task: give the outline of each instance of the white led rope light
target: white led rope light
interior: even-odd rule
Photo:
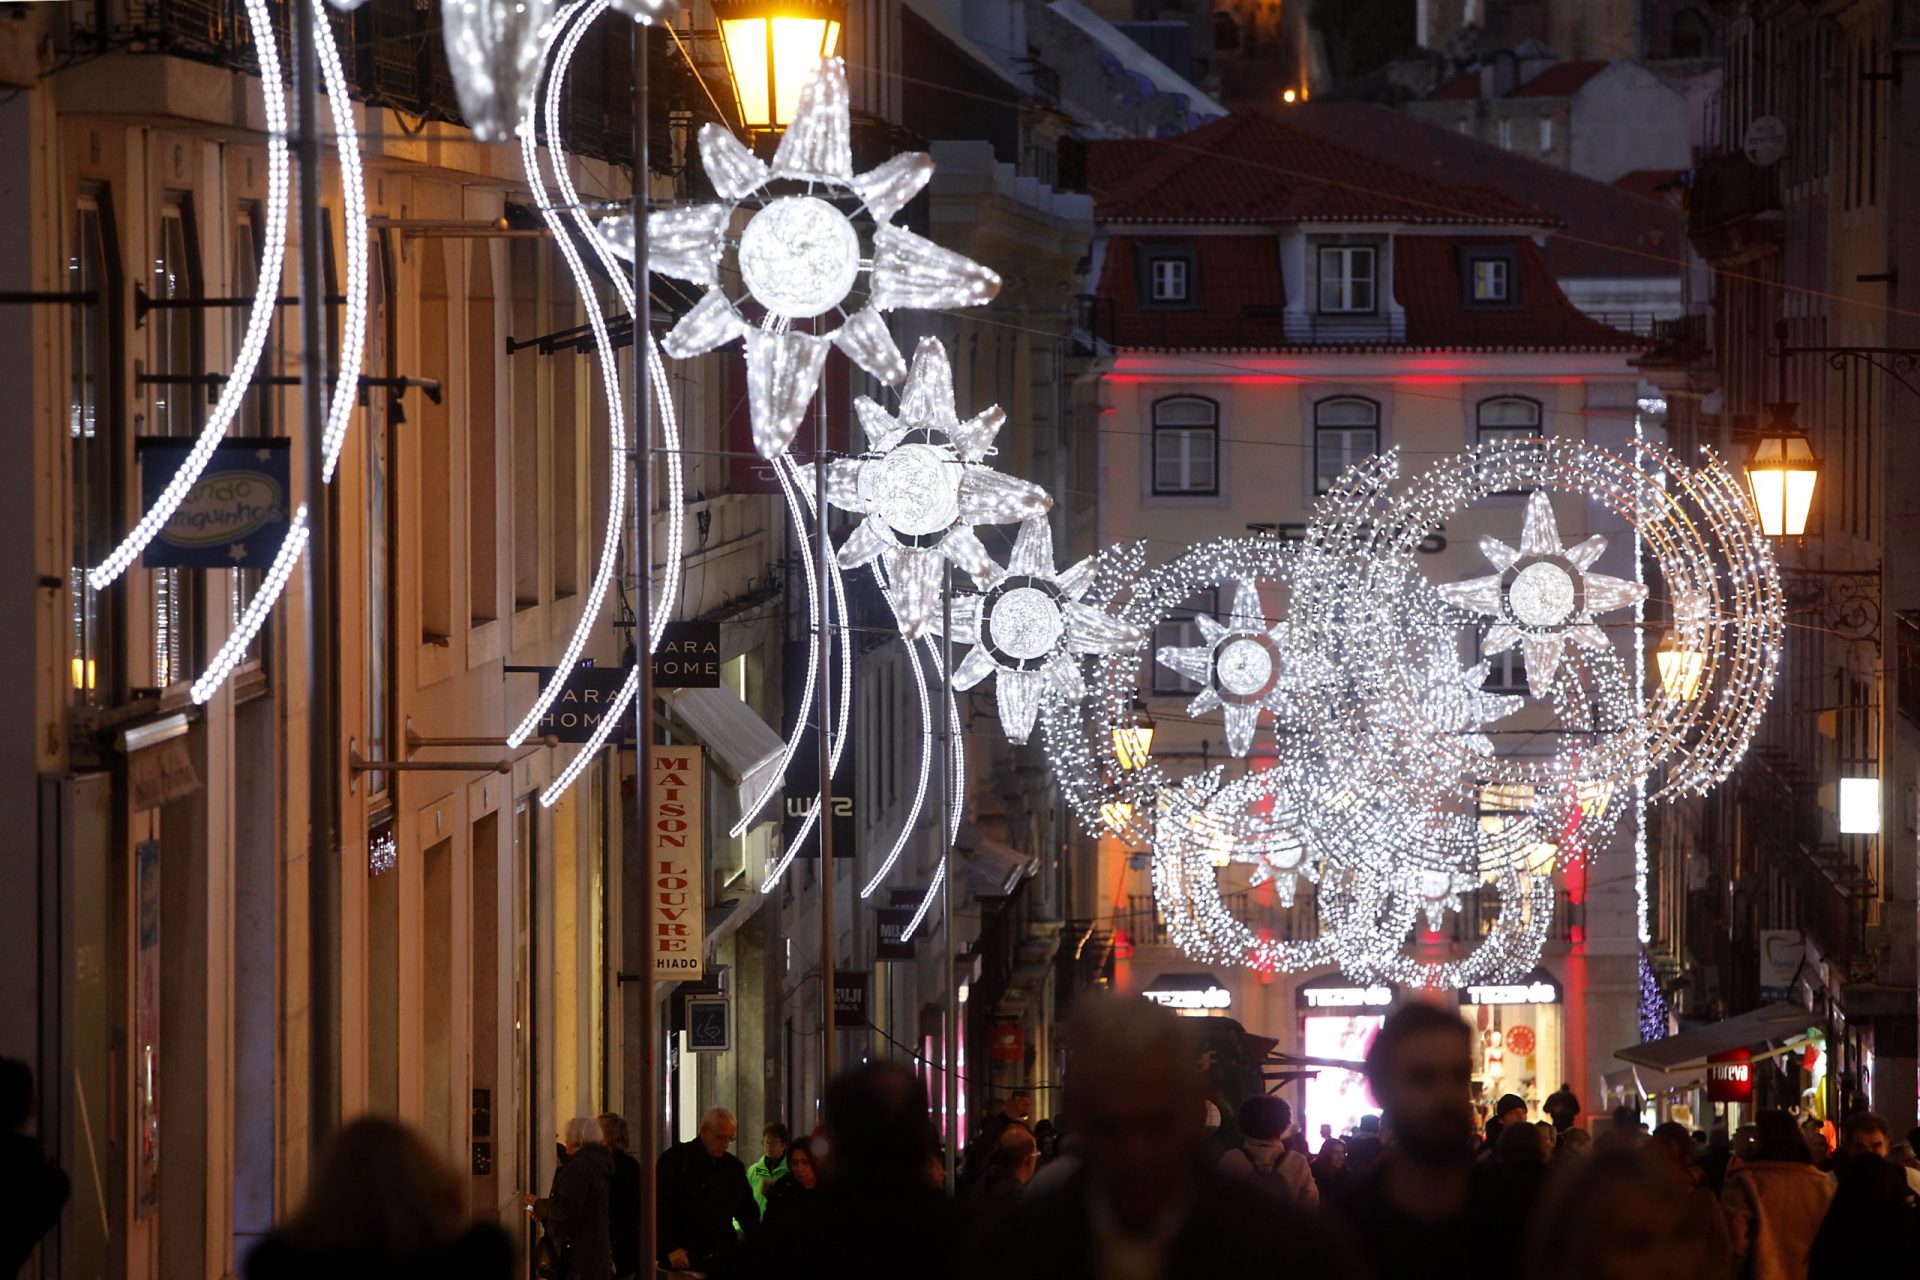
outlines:
[[[243,404],[269,336],[282,279],[286,235],[289,177],[287,122],[278,49],[266,0],[245,0],[249,24],[257,36],[254,47],[259,58],[267,139],[267,191],[260,267],[246,325],[231,373],[196,441],[163,490],[122,542],[88,573],[88,586],[102,591],[124,573],[166,525],[198,481]]]
[[[922,738],[917,783],[907,812],[894,842],[870,880],[859,892],[862,899],[870,897],[885,881],[915,833],[930,780],[932,762],[936,750],[930,697],[926,676],[915,643],[908,639],[903,646],[914,679],[922,729]],[[891,605],[893,598],[880,565],[874,563],[870,568],[876,583]]]
[[[368,245],[370,235],[353,110],[331,25],[321,0],[312,0],[316,8],[316,50],[335,131],[347,249],[347,284],[340,352],[323,439],[322,483],[330,483],[356,404],[367,327]],[[309,540],[308,509],[303,503],[293,514],[274,559],[255,594],[218,651],[191,687],[192,700],[198,705],[209,701],[235,670],[278,601]],[[279,208],[284,241],[285,184]],[[262,77],[265,84],[267,65],[263,55]]]

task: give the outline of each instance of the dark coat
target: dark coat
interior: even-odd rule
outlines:
[[[786,1224],[794,1222],[812,1212],[819,1194],[818,1190],[806,1190],[790,1172],[765,1186],[766,1208],[763,1224],[768,1231],[786,1230]]]
[[[17,1276],[41,1238],[53,1227],[71,1192],[69,1177],[46,1160],[37,1142],[23,1134],[0,1135],[0,1276]]]
[[[1282,1273],[1324,1280],[1353,1280],[1353,1271],[1339,1242],[1316,1216],[1212,1169],[1197,1172],[1198,1186],[1168,1247],[1160,1280],[1269,1280]],[[1088,1172],[1082,1168],[1061,1184],[1024,1193],[1001,1218],[978,1237],[964,1274],[1004,1280],[1092,1280],[1099,1272],[1091,1204],[1092,1186]]]
[[[515,1274],[515,1249],[503,1231],[490,1224],[476,1224],[444,1248],[422,1257],[390,1258],[355,1255],[323,1256],[297,1249],[279,1232],[268,1235],[247,1255],[243,1270],[246,1280],[336,1280],[340,1277],[352,1277],[356,1280],[512,1280]]]
[[[759,1224],[759,1207],[746,1176],[744,1164],[730,1152],[713,1158],[697,1138],[668,1148],[659,1158],[656,1171],[659,1261],[664,1265],[675,1250],[685,1249],[696,1270],[705,1270],[714,1258],[736,1244],[735,1224],[750,1234]]]
[[[635,1276],[639,1269],[639,1238],[642,1184],[642,1169],[639,1161],[627,1151],[612,1151],[613,1169],[609,1194],[609,1224],[614,1274],[618,1276]]]
[[[583,1146],[564,1161],[555,1172],[549,1196],[535,1203],[535,1212],[562,1252],[567,1280],[607,1280],[615,1273],[610,1224],[610,1203],[614,1166],[613,1153],[602,1145]]]
[[[770,1200],[769,1225],[715,1265],[712,1280],[758,1280],[777,1275],[786,1280],[901,1280],[944,1280],[958,1274],[961,1221],[958,1205],[930,1186],[918,1172],[902,1171],[893,1176],[869,1175],[836,1178],[799,1202],[805,1211],[774,1216]]]

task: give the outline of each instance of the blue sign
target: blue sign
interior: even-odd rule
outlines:
[[[289,439],[279,437],[227,440],[219,444],[204,471],[163,528],[145,549],[143,563],[147,568],[268,568],[279,551],[291,519]],[[193,443],[190,439],[145,439],[137,441],[143,505],[151,508],[187,458]]]
[[[691,1052],[726,1052],[729,1048],[729,999],[724,995],[688,996],[686,1011],[686,1049]]]

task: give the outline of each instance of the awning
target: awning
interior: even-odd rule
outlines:
[[[1021,880],[1032,874],[1037,868],[1037,860],[1016,850],[1003,842],[984,836],[976,836],[974,848],[964,861],[964,874],[970,888],[976,896],[1003,897],[1011,895]]]
[[[1628,1066],[1615,1071],[1605,1073],[1602,1078],[1610,1107],[1620,1097],[1629,1096],[1655,1099],[1699,1089],[1706,1084],[1704,1071],[1698,1067],[1671,1073],[1644,1066]]]
[[[1800,1038],[1817,1029],[1815,1015],[1796,1005],[1780,1002],[1712,1024],[1685,1030],[1667,1037],[1618,1051],[1615,1057],[1633,1064],[1669,1073],[1683,1067],[1703,1066],[1709,1057],[1727,1051]]]
[[[667,695],[666,700],[673,713],[693,730],[703,744],[717,754],[730,772],[739,779],[739,794],[742,811],[759,801],[767,790],[778,787],[785,740],[729,688],[682,688]],[[756,822],[769,821],[779,816],[779,807],[772,804],[761,805]]]

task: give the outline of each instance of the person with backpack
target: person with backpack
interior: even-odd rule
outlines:
[[[1283,1099],[1263,1094],[1247,1099],[1238,1109],[1237,1118],[1243,1144],[1225,1153],[1220,1162],[1220,1171],[1230,1176],[1250,1179],[1289,1203],[1307,1207],[1318,1206],[1319,1194],[1310,1164],[1304,1156],[1285,1145],[1292,1121],[1291,1107]]]

